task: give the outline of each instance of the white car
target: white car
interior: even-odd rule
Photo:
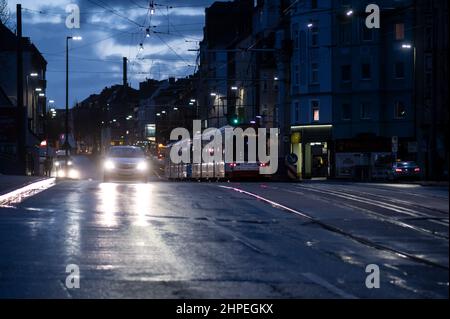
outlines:
[[[130,146],[114,146],[116,147],[111,147],[103,163],[104,181],[107,182],[112,179],[128,179],[139,180],[145,182],[147,182],[149,174],[149,164],[144,152],[141,148]]]

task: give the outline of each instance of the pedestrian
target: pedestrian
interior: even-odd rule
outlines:
[[[53,164],[51,157],[47,156],[44,163],[45,176],[46,176],[50,177],[51,175],[52,168]]]

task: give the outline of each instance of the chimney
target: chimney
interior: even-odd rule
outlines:
[[[127,57],[123,57],[123,86],[126,87],[128,86],[127,75]]]

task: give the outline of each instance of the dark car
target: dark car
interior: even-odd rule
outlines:
[[[404,162],[397,162],[393,164],[389,177],[391,180],[408,179],[419,179],[420,177],[421,170],[419,166],[415,162],[411,161],[408,161]]]

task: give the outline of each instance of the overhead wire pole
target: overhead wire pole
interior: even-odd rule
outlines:
[[[17,26],[17,116],[19,135],[17,151],[18,155],[19,169],[19,174],[26,175],[27,171],[26,158],[26,151],[27,117],[27,113],[24,107],[23,86],[23,59],[22,36],[22,9],[21,4],[17,4],[16,8]]]

